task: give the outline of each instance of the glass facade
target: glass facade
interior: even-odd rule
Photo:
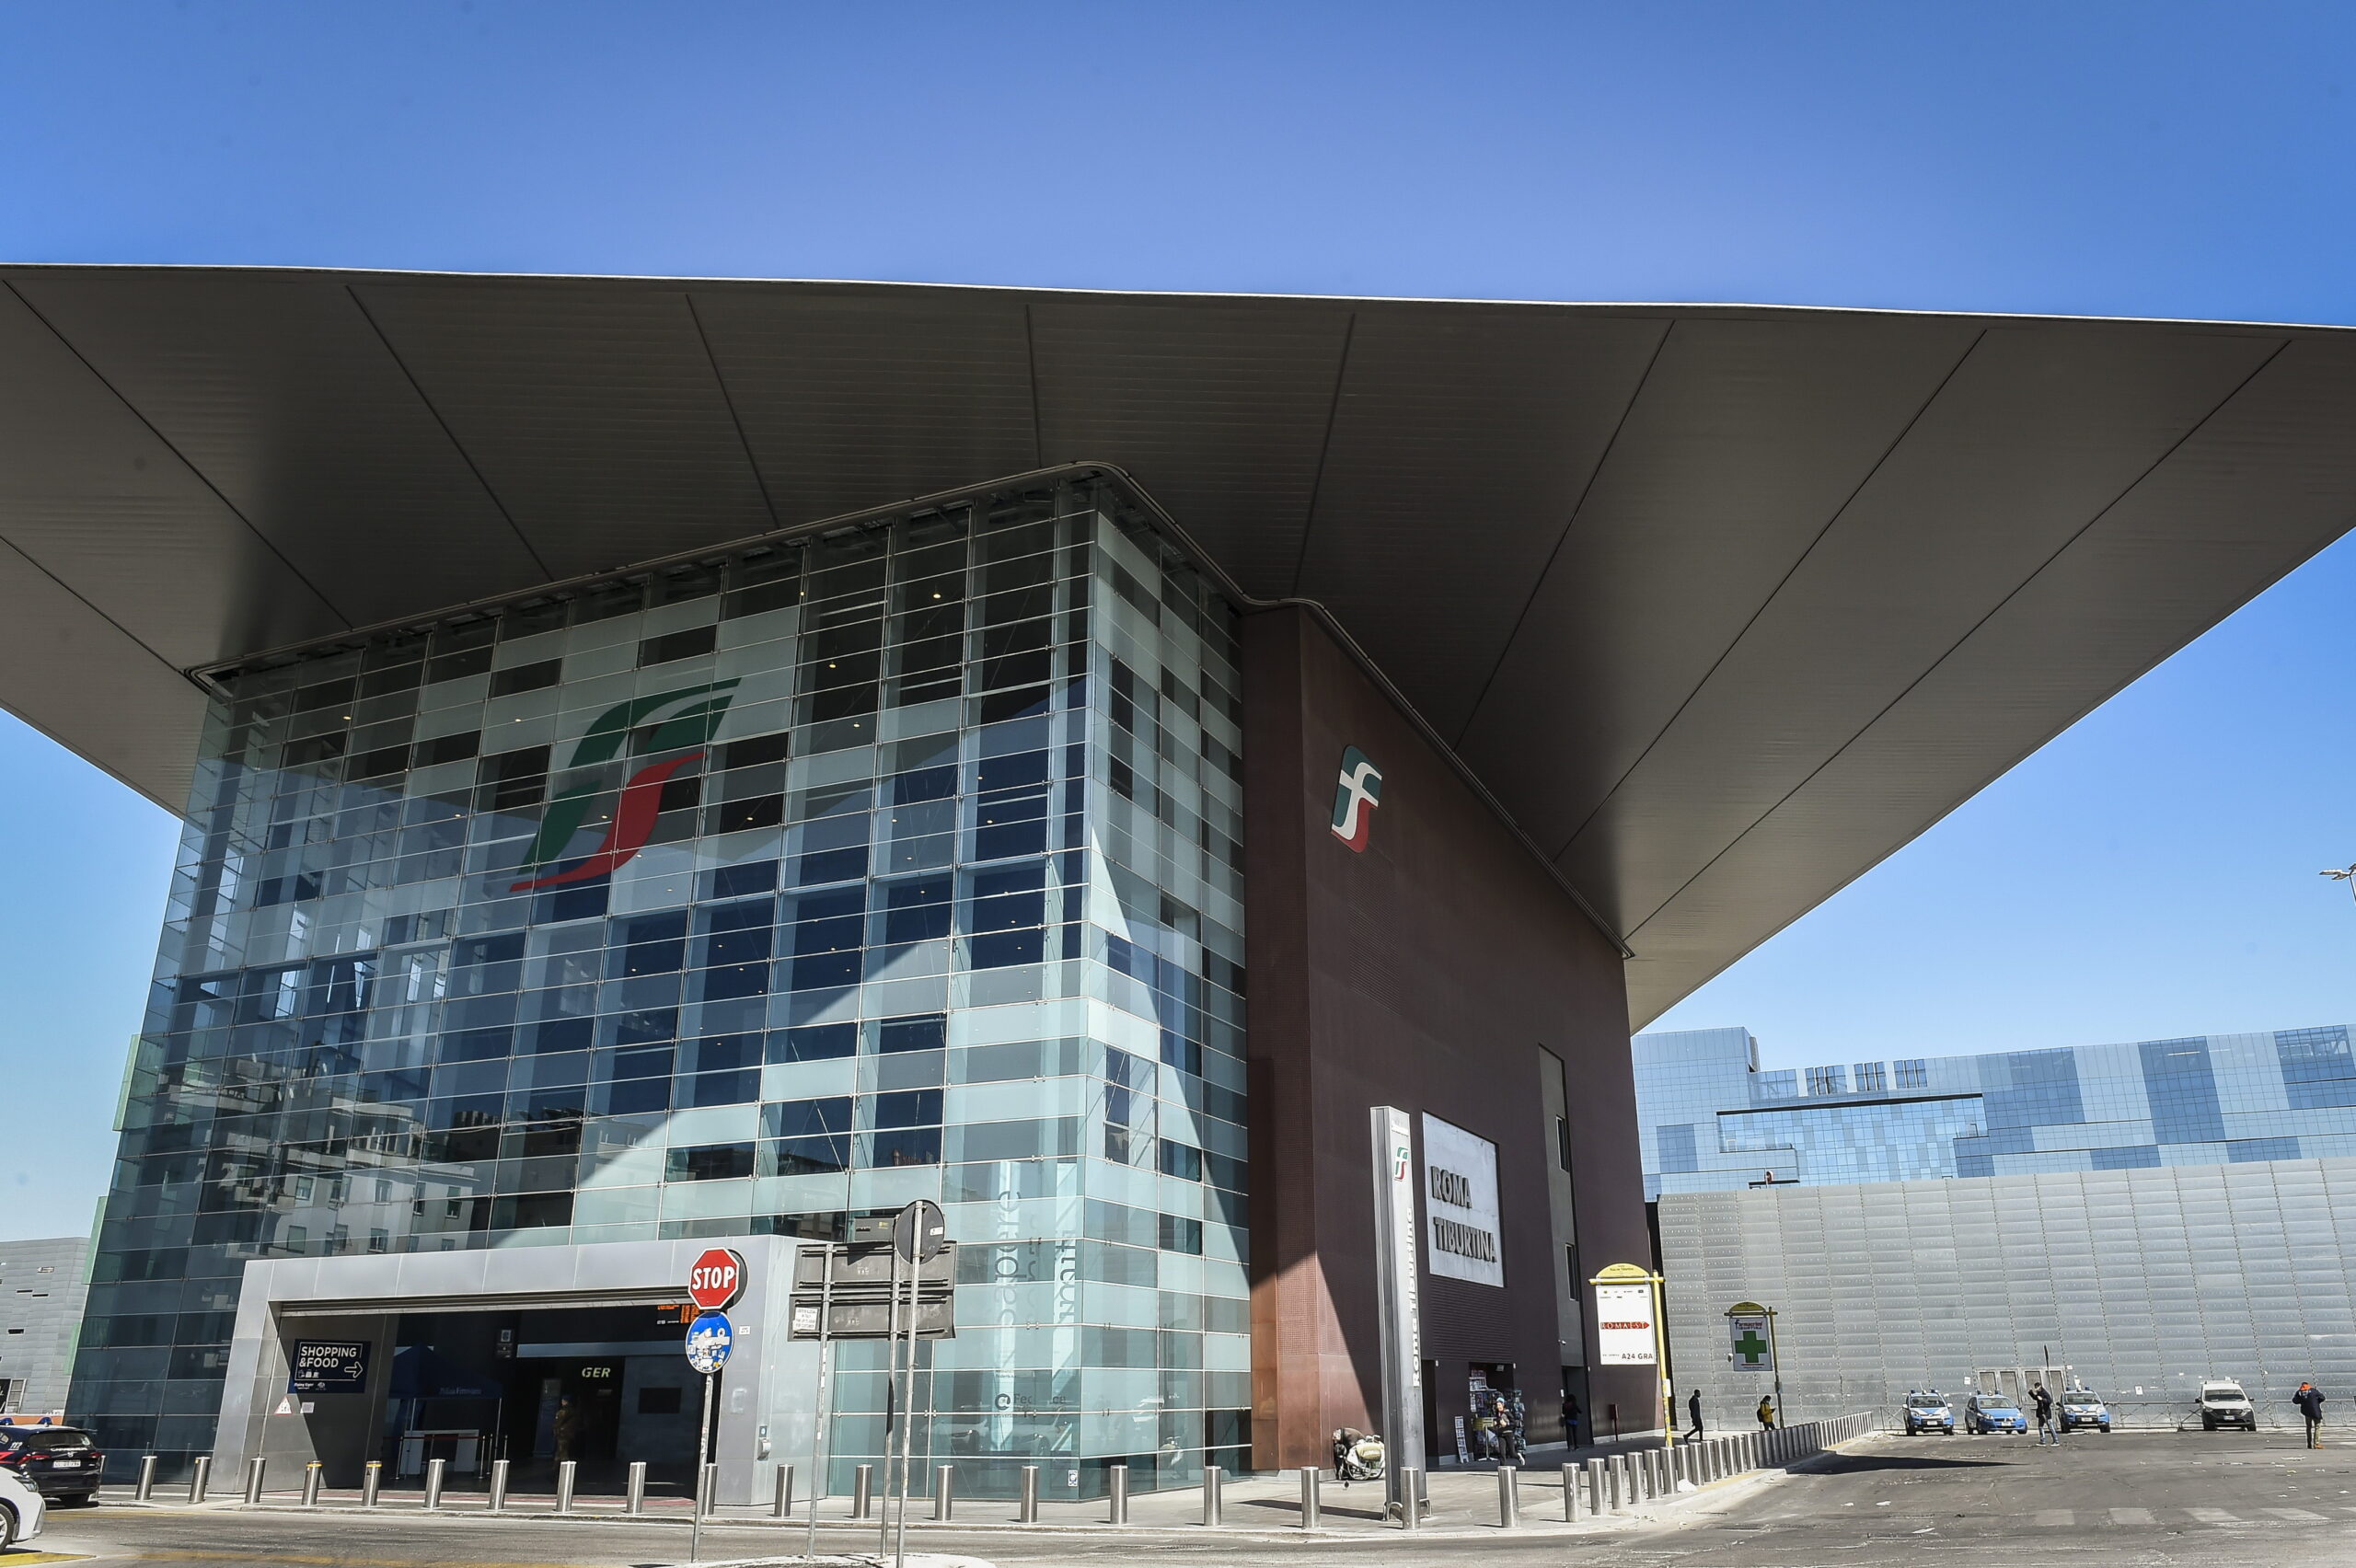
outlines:
[[[70,1407],[117,1456],[209,1450],[244,1263],[265,1259],[761,1234],[838,1238],[851,1216],[940,1200],[961,1245],[957,1337],[936,1346],[933,1425],[917,1442],[976,1490],[1011,1490],[1014,1466],[1043,1462],[1050,1493],[1089,1490],[1105,1463],[1126,1459],[1139,1487],[1238,1462],[1248,1435],[1240,679],[1231,609],[1113,487],[1094,480],[1011,493],[661,567],[218,674],[102,1227]],[[882,1450],[882,1346],[844,1346],[829,1447],[835,1485]]]
[[[2356,1156],[2356,1059],[2347,1025],[2255,1033],[1759,1071],[1755,1039],[1740,1028],[1637,1035],[1633,1050],[1647,1197],[1790,1182],[1826,1184]]]

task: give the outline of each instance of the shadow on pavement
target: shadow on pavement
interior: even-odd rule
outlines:
[[[2007,1462],[2002,1459],[1932,1458],[1908,1456],[1836,1455],[1813,1468],[1813,1474],[1833,1475],[1890,1470],[1947,1470],[1970,1468],[2000,1468]]]

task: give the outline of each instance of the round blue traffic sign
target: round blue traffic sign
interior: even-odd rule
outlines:
[[[725,1363],[733,1346],[733,1332],[730,1319],[722,1311],[708,1311],[698,1316],[690,1325],[685,1343],[686,1353],[692,1367],[699,1373],[709,1374],[716,1371]]]

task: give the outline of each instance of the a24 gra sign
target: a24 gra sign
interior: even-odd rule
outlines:
[[[721,1311],[734,1302],[743,1292],[745,1276],[744,1260],[733,1250],[710,1249],[699,1255],[688,1274],[688,1290],[694,1304],[707,1311]]]

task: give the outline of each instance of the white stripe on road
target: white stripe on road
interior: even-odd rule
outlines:
[[[2074,1511],[2068,1509],[2050,1509],[2038,1512],[2033,1522],[2038,1527],[2062,1528],[2071,1527],[2074,1522]]]
[[[2121,1526],[2141,1525],[2153,1525],[2155,1521],[2151,1511],[2143,1508],[2127,1507],[2113,1507],[2108,1510],[2109,1517],[2114,1524]]]
[[[2269,1507],[2264,1511],[2283,1519],[2303,1523],[2315,1523],[2328,1522],[2327,1516],[2294,1507]]]
[[[2201,1523],[2216,1525],[2238,1524],[2244,1522],[2230,1511],[2211,1507],[2192,1507],[2185,1510],[2195,1520]]]

